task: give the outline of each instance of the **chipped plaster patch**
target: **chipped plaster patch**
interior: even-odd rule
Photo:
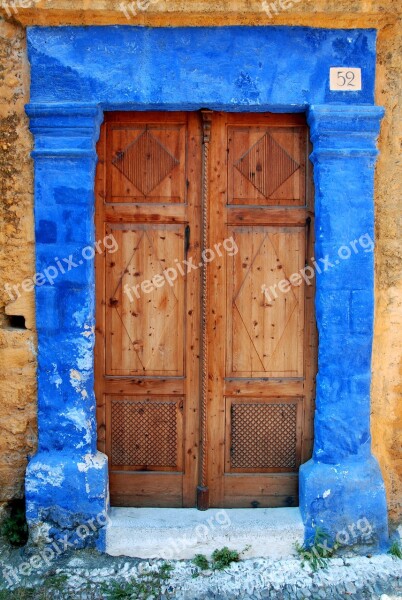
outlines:
[[[88,351],[86,354],[81,356],[82,357],[77,357],[77,365],[80,370],[90,370],[92,367],[93,359],[92,355],[92,351]]]
[[[88,308],[87,306],[83,306],[83,308],[73,313],[73,318],[78,326],[80,327],[84,327],[85,325],[85,321],[88,315]]]
[[[38,486],[43,485],[50,485],[54,487],[62,487],[65,478],[64,477],[62,465],[52,467],[46,464],[40,463],[36,463],[30,466],[31,477],[26,480],[26,489],[31,492],[38,491]]]
[[[87,472],[90,468],[101,469],[105,466],[106,459],[105,455],[99,452],[95,453],[97,454],[93,454],[87,453],[83,458],[84,462],[78,462],[77,465],[79,472]]]
[[[90,375],[87,371],[83,373],[75,369],[70,369],[70,382],[75,391],[80,394],[84,398],[88,398],[88,393],[84,386]]]
[[[82,376],[81,373],[74,369],[71,369],[70,372],[70,381],[73,380],[80,381],[82,380]]]
[[[82,388],[83,377],[81,373],[75,369],[70,369],[70,382],[73,388],[79,393],[81,392]]]
[[[80,334],[83,336],[87,338],[89,338],[95,336],[95,327],[94,325],[90,326],[86,324],[84,326],[84,331]]]
[[[57,388],[63,383],[61,377],[58,372],[56,363],[52,363],[53,371],[53,375],[52,373],[49,377],[49,381],[54,384]]]
[[[79,408],[75,407],[62,414],[68,419],[73,422],[77,429],[80,431],[85,430],[84,440],[89,444],[91,440],[91,423],[86,417],[84,410]],[[81,390],[84,392],[86,390]]]
[[[92,341],[89,336],[85,339],[78,339],[76,343],[77,343],[77,353],[78,355],[76,359],[78,369],[85,371],[92,371],[93,365],[93,345]]]

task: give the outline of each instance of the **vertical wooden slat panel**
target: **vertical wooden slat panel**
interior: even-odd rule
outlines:
[[[94,389],[96,397],[97,430],[98,442],[98,447],[101,452],[106,452],[106,410],[105,397],[103,387],[103,380],[105,369],[105,296],[103,292],[105,289],[105,276],[106,270],[105,266],[106,254],[106,250],[102,253],[97,253],[95,259],[96,310],[95,344],[94,355]],[[106,127],[104,123],[101,128],[100,135],[97,147],[98,155],[98,161],[95,182],[95,222],[96,240],[104,239],[105,233],[105,223],[103,217],[103,209],[106,192]]]
[[[185,316],[185,367],[186,377],[185,384],[187,409],[184,420],[184,471],[186,475],[183,482],[183,506],[190,507],[195,506],[199,471],[200,411],[199,393],[200,383],[200,271],[191,270],[186,276],[188,293],[186,297]],[[201,153],[201,122],[198,114],[188,114],[189,133],[187,151],[187,177],[188,181],[187,194],[188,206],[189,246],[187,250],[187,260],[193,259],[194,264],[199,264],[201,258],[200,253],[201,225],[200,221],[201,207],[201,179],[200,175]]]
[[[224,498],[224,484],[223,480],[224,464],[225,424],[224,389],[225,367],[226,306],[225,288],[226,284],[226,258],[225,253],[221,257],[217,257],[209,264],[209,311],[207,325],[209,347],[208,382],[208,408],[207,412],[208,428],[208,485],[210,492],[210,501],[212,506],[221,506]],[[227,236],[225,209],[227,188],[226,171],[226,151],[225,118],[222,113],[213,114],[210,155],[210,210],[209,245],[211,249],[215,243],[223,242]]]
[[[118,251],[97,260],[97,326],[96,389],[101,449],[109,455],[111,502],[118,505],[194,506],[198,464],[199,354],[199,271],[182,276],[186,225],[191,229],[191,249],[199,262],[199,226],[200,146],[198,116],[181,113],[116,113],[106,116],[98,148],[100,158],[97,174],[96,224],[98,237],[103,230],[113,235],[118,246]],[[167,278],[165,269],[169,269],[171,279]],[[172,477],[165,476],[170,469]]]

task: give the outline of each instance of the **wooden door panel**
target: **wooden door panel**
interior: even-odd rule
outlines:
[[[183,491],[183,475],[178,473],[132,472],[110,470],[109,485],[111,492],[111,501],[113,506],[144,507],[182,507],[185,501]]]
[[[110,425],[107,451],[110,458],[110,466],[112,470],[137,471],[183,471],[183,416],[184,396],[128,396],[108,396],[108,404],[110,412],[109,421]]]
[[[266,473],[262,474],[255,473],[246,475],[238,474],[229,474],[225,475],[224,484],[224,496],[222,502],[223,507],[240,508],[249,507],[258,508],[292,506],[297,504],[298,490],[298,477],[297,473],[273,474]]]
[[[228,204],[255,205],[259,206],[282,205],[296,206],[305,204],[305,156],[306,132],[305,128],[290,127],[238,126],[228,128]]]
[[[297,504],[297,471],[302,461],[308,458],[311,447],[304,441],[311,433],[315,367],[315,330],[311,319],[313,294],[300,275],[289,279],[301,272],[312,254],[312,202],[306,126],[302,115],[227,115],[213,114],[211,131],[210,202],[210,246],[227,237],[232,237],[238,250],[233,256],[226,255],[209,266],[210,289],[216,294],[210,304],[209,333],[212,350],[209,365],[209,397],[208,412],[210,497],[212,506],[288,506]]]
[[[172,123],[152,124],[145,122],[134,126],[112,123],[108,124],[108,153],[110,169],[107,190],[107,202],[162,203],[185,203],[186,126]]]
[[[228,233],[234,239],[239,250],[234,256],[227,259],[227,270],[228,326],[226,351],[227,361],[226,377],[303,377],[304,282],[300,277],[299,286],[289,286],[286,293],[281,292],[278,287],[279,282],[288,282],[291,274],[300,272],[304,265],[304,255],[305,243],[304,228],[283,228],[261,227],[230,227]],[[262,292],[262,285],[268,286],[269,300]],[[291,346],[292,352],[287,351]]]
[[[175,260],[182,262],[184,258],[184,225],[150,225],[146,224],[128,225],[122,226],[108,226],[108,233],[112,233],[119,247],[119,251],[108,258],[106,268],[106,296],[108,303],[106,310],[106,375],[183,376],[184,316],[185,278],[181,277],[165,279],[164,271],[176,266]]]
[[[255,398],[251,397],[235,398],[226,397],[227,422],[226,439],[226,473],[250,473],[289,472],[296,471],[300,463],[300,456],[302,420],[302,397],[274,398]]]
[[[182,113],[107,113],[102,127],[98,148],[99,159],[96,182],[96,218],[97,240],[112,234],[118,247],[114,253],[99,255],[96,262],[97,305],[95,379],[98,425],[98,446],[109,458],[111,504],[129,506],[195,506],[198,471],[199,383],[199,324],[200,271],[187,272],[183,261],[191,257],[197,265],[200,259],[201,134],[198,115]]]

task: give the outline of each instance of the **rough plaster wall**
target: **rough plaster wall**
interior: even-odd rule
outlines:
[[[14,304],[4,289],[5,283],[18,284],[32,273],[34,261],[33,221],[32,168],[29,156],[31,142],[24,110],[29,82],[26,54],[25,33],[20,27],[0,22],[0,271],[1,275],[0,288],[0,506],[10,498],[23,496],[23,481],[27,455],[33,453],[36,441],[36,427],[35,336],[33,329],[33,293],[25,293]],[[9,315],[25,316],[27,329],[11,328]]]
[[[376,172],[376,300],[373,356],[372,403],[372,423],[373,449],[381,465],[386,484],[389,510],[391,519],[400,521],[402,517],[402,237],[401,233],[402,219],[402,165],[401,156],[402,134],[402,80],[401,76],[402,54],[402,31],[400,27],[390,25],[380,32],[378,44],[377,91],[376,102],[386,107],[386,115],[383,122],[379,144],[381,152]]]
[[[380,141],[381,156],[377,167],[376,188],[376,301],[372,396],[372,427],[374,451],[380,462],[386,483],[391,520],[402,520],[402,404],[401,400],[402,352],[402,288],[401,265],[402,243],[400,232],[401,218],[400,208],[402,168],[400,158],[402,107],[397,105],[402,93],[401,71],[402,29],[396,13],[400,4],[399,0],[321,0],[300,2],[268,21],[258,0],[235,0],[228,2],[161,0],[152,7],[150,14],[138,11],[138,18],[128,21],[118,9],[121,0],[64,0],[37,1],[30,10],[20,9],[14,17],[24,23],[69,24],[145,23],[157,25],[216,24],[297,24],[324,27],[379,27],[378,50],[377,103],[386,107],[387,113],[383,123]],[[0,131],[8,136],[0,144],[0,166],[5,192],[1,192],[2,247],[0,257],[4,282],[19,283],[33,271],[32,214],[32,173],[28,154],[31,142],[22,108],[28,93],[28,77],[24,32],[20,26],[0,24],[1,59],[0,76]],[[0,330],[0,485],[0,501],[21,493],[26,454],[32,452],[35,405],[35,378],[34,331],[18,331],[6,327]],[[4,327],[4,303],[9,314],[25,314],[28,327],[33,327],[32,296],[26,293],[18,303],[10,306],[8,296],[0,290],[0,316]]]
[[[390,15],[400,9],[400,0],[281,0],[286,9],[281,9],[269,20],[263,8],[263,0],[24,0],[7,0],[9,5],[13,2],[17,5],[17,9],[10,8],[8,14],[17,12],[16,17],[22,24],[53,25],[83,25],[122,24],[133,23],[156,26],[204,25],[208,26],[221,25],[285,24],[325,27],[375,27],[388,20]],[[280,7],[279,0],[266,0],[268,7],[274,2]],[[19,8],[23,2],[27,8]],[[126,7],[126,12],[122,11],[122,6]]]

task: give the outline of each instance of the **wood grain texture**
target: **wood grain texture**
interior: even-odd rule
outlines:
[[[297,506],[298,466],[311,456],[316,364],[316,336],[314,314],[314,286],[301,279],[291,283],[291,275],[301,272],[313,253],[313,194],[304,115],[236,114],[212,113],[208,167],[208,236],[206,243],[213,256],[208,265],[206,445],[206,477],[211,507]],[[99,447],[110,456],[111,500],[117,506],[195,506],[200,476],[200,441],[201,275],[202,121],[199,113],[109,113],[98,144],[99,161],[96,184],[96,236],[113,235],[119,247],[115,254],[97,256],[96,392],[98,407]],[[174,267],[177,272],[172,281],[162,283],[164,270]],[[180,273],[179,266],[189,259],[199,268]]]
[[[198,115],[178,113],[107,113],[98,146],[99,161],[96,184],[96,224],[98,240],[106,234],[113,235],[119,249],[114,253],[97,257],[96,393],[98,406],[99,447],[109,455],[111,502],[116,505],[149,506],[194,506],[198,472],[199,350],[199,271],[188,272],[183,260],[199,261],[200,246],[199,239],[200,136]],[[186,226],[190,228],[187,240]]]
[[[228,127],[228,204],[264,206],[300,206],[305,204],[305,159],[306,129],[301,127],[251,126]]]
[[[308,159],[307,131],[303,115],[214,114],[211,133],[211,204],[210,247],[228,238],[238,252],[228,252],[210,265],[210,287],[212,296],[209,324],[211,352],[209,406],[209,485],[212,506],[284,506],[297,504],[297,472],[302,460],[306,460],[311,452],[316,344],[312,300],[315,290],[300,277],[290,282],[290,277],[302,271],[312,247],[312,200]],[[269,295],[263,293],[264,284]]]

